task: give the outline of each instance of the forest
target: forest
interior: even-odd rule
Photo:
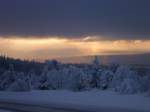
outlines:
[[[150,95],[150,66],[138,65],[119,65],[115,64],[105,65],[101,65],[98,59],[93,60],[91,63],[87,64],[72,64],[70,63],[66,64],[59,62],[56,60],[48,60],[44,62],[29,61],[25,60],[15,59],[8,57],[4,56],[0,56],[0,91],[21,91],[44,90],[59,90],[82,91],[88,91],[92,89],[108,90],[112,90],[117,92],[121,94],[132,94],[145,93],[149,95]]]

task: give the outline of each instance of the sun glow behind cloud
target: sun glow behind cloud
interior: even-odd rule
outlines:
[[[27,59],[43,60],[48,59],[60,57],[74,56],[93,55],[101,55],[124,54],[128,54],[141,53],[150,52],[150,40],[145,41],[143,40],[100,40],[95,37],[88,37],[76,39],[60,38],[56,37],[44,38],[28,37],[30,38],[16,37],[11,37],[9,38],[0,38],[0,52],[2,55],[6,55],[11,56],[16,58]]]

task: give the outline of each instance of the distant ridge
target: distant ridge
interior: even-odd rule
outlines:
[[[102,64],[113,64],[111,63],[120,64],[143,64],[150,65],[150,53],[145,53],[141,54],[131,54],[115,55],[97,55],[100,59]],[[93,60],[94,56],[75,56],[71,57],[61,58],[56,59],[64,63],[89,63]]]

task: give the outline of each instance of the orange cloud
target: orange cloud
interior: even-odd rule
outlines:
[[[0,38],[0,53],[2,54],[6,54],[6,55],[18,58],[27,59],[44,59],[61,57],[72,56],[92,55],[94,55],[101,54],[99,55],[108,54],[112,54],[133,53],[139,53],[150,52],[150,40],[145,41],[139,40],[95,40],[91,40],[92,37],[87,37],[83,39],[70,39],[53,37],[47,38],[41,38],[43,39],[33,37],[27,38],[21,38],[18,37],[14,38]]]

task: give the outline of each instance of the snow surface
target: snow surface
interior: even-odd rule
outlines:
[[[5,102],[20,103],[25,104],[44,105],[59,106],[64,107],[79,108],[83,107],[94,108],[102,108],[100,107],[109,108],[118,108],[133,109],[137,110],[150,111],[150,99],[149,97],[145,97],[141,95],[121,95],[117,93],[110,91],[104,91],[96,90],[97,89],[90,91],[78,92],[74,92],[63,90],[56,90],[40,91],[22,92],[0,92],[0,102]]]
[[[0,112],[11,112],[13,111],[4,110],[0,109]]]

